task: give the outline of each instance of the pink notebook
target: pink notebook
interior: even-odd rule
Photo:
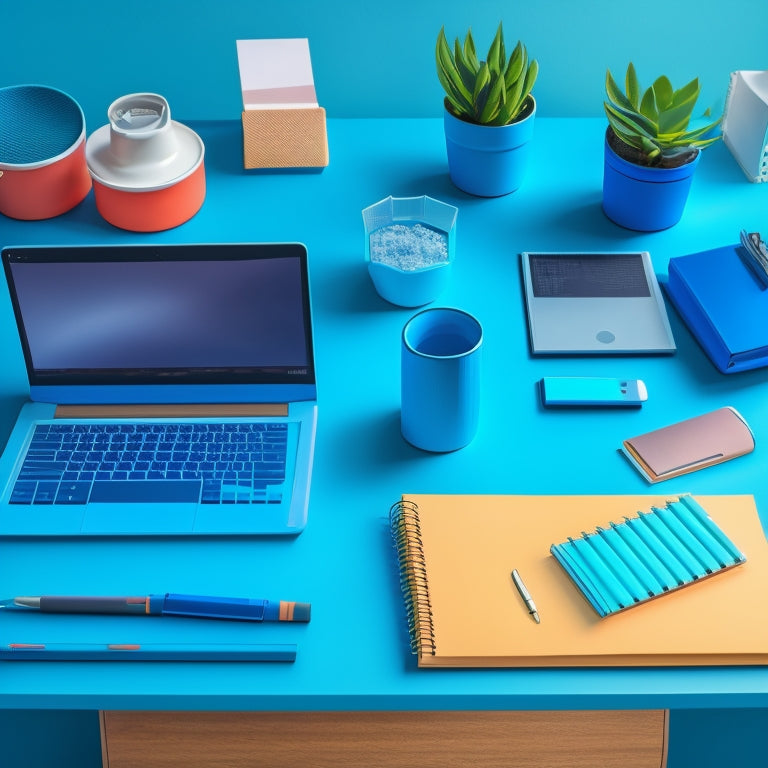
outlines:
[[[733,408],[728,406],[625,440],[622,447],[623,452],[643,476],[652,484],[732,459],[753,451],[755,443],[753,433],[743,417]]]

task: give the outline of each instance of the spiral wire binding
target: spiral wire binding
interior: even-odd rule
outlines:
[[[430,598],[418,511],[418,506],[413,502],[401,500],[390,507],[390,527],[397,552],[400,583],[405,602],[411,649],[413,653],[419,655],[434,655],[436,651],[432,609]]]

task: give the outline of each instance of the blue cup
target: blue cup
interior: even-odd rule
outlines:
[[[464,311],[448,308],[431,308],[418,313],[407,322],[402,332],[401,359],[401,431],[406,441],[421,449],[436,452],[454,451],[467,445],[476,434],[479,418],[480,384],[480,356],[482,341],[482,327],[474,317]]]

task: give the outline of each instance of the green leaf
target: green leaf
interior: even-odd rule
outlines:
[[[695,104],[695,99],[689,103],[684,103],[676,107],[667,110],[659,115],[658,125],[660,134],[677,134],[683,132],[687,129]]]
[[[477,76],[472,95],[473,105],[474,103],[473,113],[474,119],[478,120],[479,116],[484,108],[487,100],[488,90],[490,85],[491,79],[489,68],[486,62],[483,62]]]
[[[523,90],[522,99],[524,100],[532,90],[538,76],[539,69],[537,60],[534,59],[530,61],[526,75]]]
[[[468,92],[473,87],[479,65],[475,67],[468,61],[457,38],[455,45],[454,54],[454,60],[462,81]]]
[[[621,90],[614,79],[609,69],[606,75],[606,83],[605,88],[608,100],[618,107],[629,112],[636,111],[636,106]]]
[[[458,116],[477,123],[492,125],[505,125],[515,121],[527,101],[538,75],[538,62],[529,59],[525,46],[519,40],[511,55],[507,58],[503,32],[503,25],[500,21],[485,61],[478,60],[472,32],[468,30],[463,43],[457,37],[452,48],[448,43],[443,27],[439,32],[436,48],[436,63],[439,80],[445,92],[448,108]]]
[[[698,79],[694,79],[678,90],[674,90],[670,80],[665,76],[658,77],[651,86],[642,93],[633,64],[629,63],[625,79],[626,93],[622,92],[608,70],[606,77],[606,99],[604,106],[610,126],[621,140],[643,152],[649,160],[688,148],[708,146],[721,137],[708,135],[719,124],[719,120],[692,131],[687,130],[699,93]]]
[[[686,131],[692,115],[699,93],[698,82],[695,80],[674,93],[670,106],[659,116],[659,133],[664,134],[676,134]]]
[[[682,134],[678,137],[677,141],[685,144],[703,148],[716,142],[721,138],[720,134],[715,135],[708,138],[702,138],[715,130],[721,122],[721,119]]]
[[[613,105],[606,102],[604,105],[609,122],[614,129],[623,135],[630,133],[639,137],[652,139],[655,135],[655,125],[651,123],[643,116],[636,112],[618,109]]]
[[[674,91],[670,81],[666,76],[661,76],[656,79],[651,87],[655,96],[656,103],[659,113],[663,112],[671,107],[673,102]]]
[[[513,87],[507,89],[507,95],[509,100],[513,107],[513,117],[519,110],[520,104],[525,94],[525,78],[521,77],[516,80],[512,86]]]
[[[479,117],[479,122],[483,124],[490,124],[494,123],[500,112],[505,100],[505,94],[504,81],[502,77],[496,75],[492,80],[488,93],[486,103]]]
[[[522,44],[519,40],[509,59],[504,76],[506,87],[509,89],[520,77],[523,72],[527,62],[527,52]]]
[[[652,87],[646,90],[641,100],[639,111],[646,119],[650,121],[656,126],[659,116],[659,108],[656,99],[656,94]]]
[[[443,28],[438,36],[436,48],[436,59],[438,78],[450,102],[456,109],[459,114],[471,114],[473,99],[472,94],[464,84],[460,73],[454,61]]]
[[[625,78],[625,85],[626,97],[635,109],[639,108],[641,90],[634,66],[631,61],[628,66]]]
[[[488,52],[486,60],[490,71],[492,75],[498,75],[503,71],[502,52],[503,45],[502,34],[502,26],[500,24]]]
[[[502,126],[507,125],[513,122],[516,115],[515,110],[515,105],[507,98],[501,107],[494,123],[496,125]]]
[[[700,91],[698,80],[698,78],[696,78],[673,93],[672,106],[676,106],[682,103],[686,103],[690,101],[695,102],[698,98]]]
[[[464,43],[464,56],[469,66],[475,73],[479,70],[480,64],[479,60],[477,56],[473,37],[470,29],[467,33]]]

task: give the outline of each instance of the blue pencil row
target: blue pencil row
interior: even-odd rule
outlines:
[[[601,617],[611,614],[744,562],[746,558],[692,496],[682,496],[676,501],[668,501],[665,507],[653,507],[650,512],[639,512],[637,517],[626,518],[620,523],[610,523],[609,528],[597,527],[595,531],[553,546],[550,551]]]

